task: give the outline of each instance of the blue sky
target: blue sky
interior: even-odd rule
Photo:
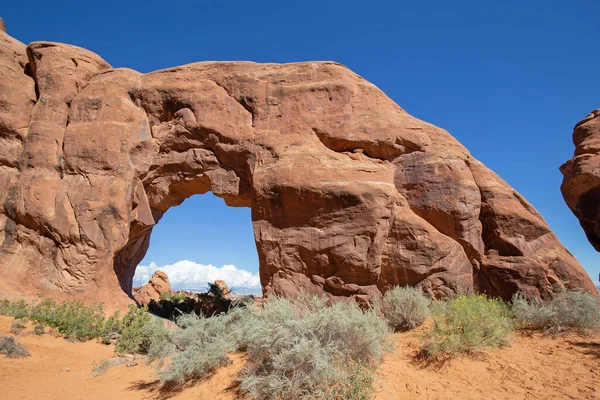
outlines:
[[[600,54],[598,50],[600,2],[592,0],[416,1],[225,1],[102,1],[85,8],[82,1],[35,1],[9,2],[0,9],[9,33],[25,43],[36,40],[60,41],[78,45],[97,52],[115,67],[126,66],[144,72],[202,60],[251,60],[261,62],[332,60],[341,62],[378,86],[411,114],[448,130],[478,158],[524,195],[542,214],[565,245],[597,281],[600,257],[593,249],[560,195],[561,175],[557,168],[573,154],[571,135],[573,125],[600,104]],[[147,267],[152,260],[159,266],[185,260],[218,268],[231,264],[255,274],[258,267],[248,209],[231,209],[212,195],[196,196],[168,212],[154,231],[151,247],[143,263]]]

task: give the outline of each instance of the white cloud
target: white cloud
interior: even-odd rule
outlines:
[[[256,293],[260,293],[260,281],[258,273],[252,273],[248,271],[239,269],[234,265],[228,264],[221,267],[216,267],[212,265],[206,265],[187,260],[183,260],[175,263],[162,266],[158,266],[156,263],[152,262],[147,266],[139,265],[136,270],[133,281],[133,286],[139,286],[145,284],[156,270],[160,270],[164,272],[168,275],[172,288],[176,289],[199,290],[205,290],[208,283],[217,280],[224,280],[230,288],[239,293],[245,292]]]

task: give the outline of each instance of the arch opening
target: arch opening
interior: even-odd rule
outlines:
[[[147,283],[154,271],[161,270],[169,276],[173,290],[205,291],[207,283],[220,279],[224,280],[233,291],[239,293],[257,294],[261,292],[260,282],[258,274],[258,257],[251,220],[250,207],[227,205],[224,200],[209,192],[193,195],[162,213],[157,224],[136,237],[132,237],[115,259],[115,272],[121,274],[119,281],[124,292],[131,297],[133,287]]]

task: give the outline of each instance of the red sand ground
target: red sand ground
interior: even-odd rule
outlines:
[[[456,359],[440,367],[415,362],[414,356],[418,349],[418,339],[423,329],[394,335],[395,350],[386,356],[378,371],[375,383],[376,399],[600,399],[600,336],[592,337],[564,336],[552,338],[537,334],[516,336],[512,347],[487,351],[481,357]],[[140,363],[132,367],[119,365],[94,378],[91,373],[94,362],[113,357],[113,347],[94,342],[74,343],[47,335],[39,337],[31,334],[29,330],[18,335],[18,341],[26,346],[32,354],[30,358],[14,360],[0,357],[0,400],[23,399],[177,399],[236,399],[235,378],[244,365],[244,354],[232,355],[233,364],[219,370],[212,377],[178,393],[160,393],[152,367]],[[0,333],[8,334],[11,318],[0,317]]]

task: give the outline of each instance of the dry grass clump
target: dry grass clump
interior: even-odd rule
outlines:
[[[534,298],[528,301],[522,293],[516,293],[512,300],[512,310],[521,328],[543,330],[553,333],[568,331],[574,331],[580,333],[600,330],[600,302],[598,298],[588,293],[578,290],[562,290],[558,289],[556,295],[552,300],[544,302],[538,298]]]
[[[14,337],[10,336],[0,336],[0,354],[4,354],[6,358],[23,358],[31,356],[28,349],[16,341]]]
[[[11,334],[18,335],[27,327],[22,319],[16,319],[11,322],[10,331]]]
[[[40,336],[44,334],[45,332],[45,326],[42,324],[38,324],[34,326],[33,333],[38,336]]]
[[[428,358],[435,358],[439,356],[450,357],[454,355],[471,353],[486,348],[506,345],[510,343],[515,326],[514,317],[509,307],[500,299],[492,299],[482,295],[462,295],[452,299],[438,302],[432,306],[433,326],[425,335],[421,354]]]
[[[430,314],[430,299],[424,295],[419,288],[409,287],[401,287],[397,286],[385,292],[384,296],[377,305],[383,316],[394,330],[399,331],[411,330],[422,324]]]
[[[94,364],[92,370],[92,376],[96,377],[107,371],[109,369],[116,366],[120,365],[124,365],[131,366],[136,365],[136,362],[134,358],[115,357],[108,359],[103,359],[99,362]]]

